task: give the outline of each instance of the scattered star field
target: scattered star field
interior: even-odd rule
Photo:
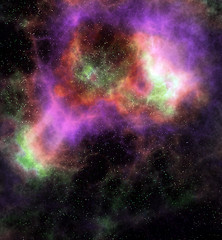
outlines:
[[[3,2],[0,11],[0,194],[0,240],[75,240],[169,240],[222,239],[221,217],[222,197],[221,192],[222,176],[222,3],[218,0],[45,0],[17,1],[12,0]]]

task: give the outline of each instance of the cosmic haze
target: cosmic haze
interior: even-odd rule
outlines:
[[[216,0],[19,0],[3,0],[0,7],[0,240],[183,240],[213,240],[222,239],[222,0]]]

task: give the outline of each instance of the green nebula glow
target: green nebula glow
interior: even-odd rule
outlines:
[[[36,161],[33,151],[30,149],[28,139],[25,138],[25,134],[28,128],[24,128],[26,129],[23,129],[17,134],[16,139],[17,144],[19,145],[22,151],[16,154],[16,161],[22,166],[24,170],[28,171],[32,170],[36,171],[39,176],[42,177],[46,176],[47,174],[46,170],[41,164]]]
[[[168,102],[174,95],[177,88],[179,84],[179,79],[172,73],[167,70],[164,69],[165,66],[159,66],[155,63],[153,59],[149,54],[145,53],[142,58],[146,61],[145,69],[148,78],[151,82],[153,86],[152,90],[147,97],[147,103],[155,105],[157,109],[158,109],[166,115],[170,115],[174,114],[174,110],[173,106],[170,106]]]
[[[107,90],[111,87],[114,87],[118,81],[124,75],[126,67],[122,66],[119,68],[115,67],[112,63],[107,60],[106,54],[104,54],[104,55],[100,60],[100,64],[96,65],[93,58],[87,56],[82,58],[81,63],[81,65],[76,69],[75,74],[78,80],[82,81],[84,83],[90,88],[95,89],[102,88]]]

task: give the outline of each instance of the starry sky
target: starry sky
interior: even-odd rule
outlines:
[[[0,240],[75,240],[171,240],[222,239],[221,217],[222,199],[222,109],[222,3],[218,0],[41,0],[21,1],[9,0],[1,4],[0,13]]]

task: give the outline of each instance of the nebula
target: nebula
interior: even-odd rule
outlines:
[[[50,1],[38,1],[26,6],[21,5],[21,9],[11,1],[4,5],[3,30],[4,39],[2,45],[7,50],[1,57],[1,98],[2,104],[0,132],[2,137],[2,164],[11,176],[8,189],[0,203],[5,212],[2,222],[2,239],[42,239],[198,239],[219,239],[221,235],[219,223],[221,171],[221,153],[220,149],[221,127],[221,67],[222,57],[221,12],[222,6],[219,1],[183,0],[123,0],[119,1],[111,0],[52,0]],[[207,222],[213,226],[211,231],[203,232]]]
[[[119,11],[106,13],[104,6],[118,7],[113,3],[88,1],[82,8],[75,2],[69,2],[64,6],[68,15],[49,27],[56,31],[61,25],[67,33],[61,33],[57,40],[57,48],[60,53],[52,53],[57,56],[58,60],[51,60],[47,63],[39,61],[39,69],[30,81],[38,82],[41,86],[42,93],[45,97],[44,103],[40,104],[41,113],[27,129],[18,135],[18,143],[21,148],[21,152],[17,154],[17,161],[28,168],[41,168],[40,163],[44,169],[47,164],[58,164],[57,158],[65,142],[76,148],[83,137],[87,134],[96,135],[101,131],[98,121],[102,121],[103,129],[108,129],[118,115],[130,128],[138,128],[138,121],[142,128],[146,129],[151,124],[169,122],[174,123],[176,116],[187,110],[182,107],[184,104],[199,109],[207,103],[207,91],[203,90],[204,80],[201,74],[201,66],[190,63],[204,55],[204,50],[198,51],[199,42],[194,34],[204,36],[201,27],[194,21],[187,31],[176,36],[172,33],[172,29],[185,24],[174,20],[175,16],[168,16],[164,12],[158,20],[154,16],[149,17],[149,4],[144,2],[143,18],[139,19],[136,15],[130,19],[121,15],[130,14],[130,3],[120,3]],[[161,31],[158,29],[167,21],[172,21],[172,28]],[[88,9],[92,5],[90,15],[85,15],[84,9]],[[112,110],[107,110],[112,106],[117,116],[113,116]],[[186,51],[190,48],[198,50],[192,52]],[[199,32],[192,33],[194,27]],[[202,45],[204,45],[204,37],[202,37]],[[139,3],[133,3],[139,7]]]

